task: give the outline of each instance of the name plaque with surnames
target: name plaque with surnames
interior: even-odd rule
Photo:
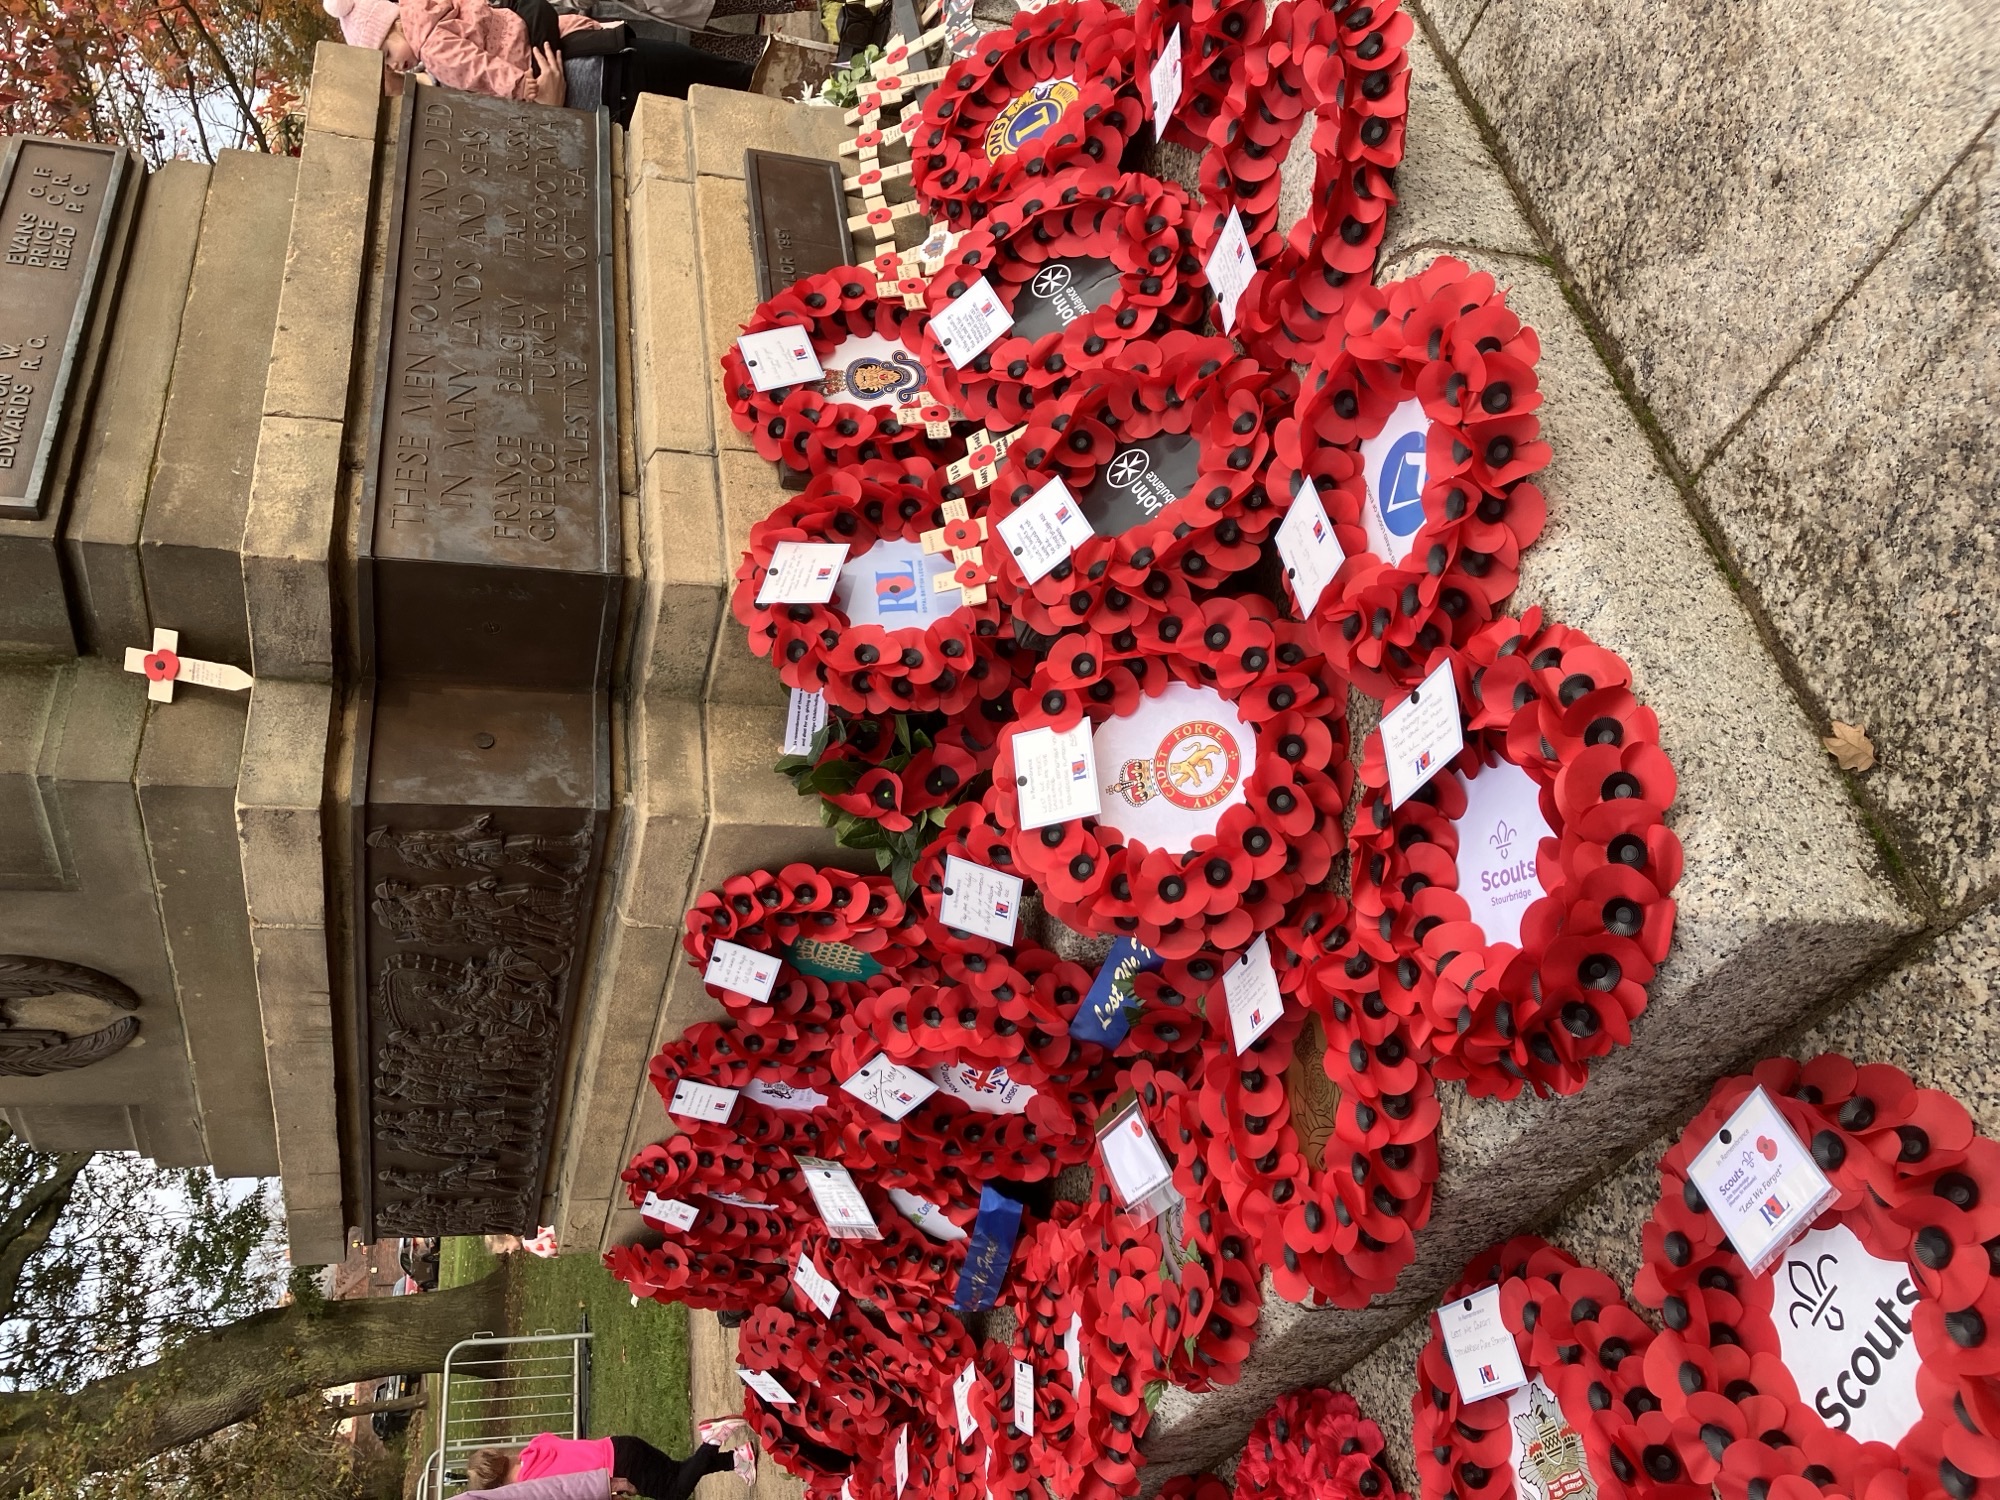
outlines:
[[[116,203],[129,169],[125,148],[34,137],[8,139],[0,164],[0,518],[38,518],[47,506],[60,430],[117,214]]]

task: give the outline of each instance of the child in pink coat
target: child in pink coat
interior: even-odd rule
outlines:
[[[470,1491],[493,1490],[505,1485],[568,1474],[610,1471],[613,1493],[637,1495],[649,1500],[688,1500],[701,1478],[733,1467],[747,1485],[755,1482],[756,1466],[754,1443],[748,1424],[733,1418],[701,1423],[696,1432],[700,1441],[688,1459],[678,1461],[638,1437],[621,1436],[593,1439],[566,1439],[550,1433],[539,1434],[520,1450],[485,1448],[474,1451],[468,1462]]]

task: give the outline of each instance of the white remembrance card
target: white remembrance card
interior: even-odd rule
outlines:
[[[944,899],[939,908],[939,919],[944,925],[991,939],[1005,946],[1014,942],[1023,885],[1022,879],[948,854],[945,871]]]
[[[969,1396],[976,1372],[974,1365],[969,1363],[953,1383],[953,1393],[959,1434],[962,1442],[970,1438],[976,1426],[969,1404]]]
[[[1283,1000],[1272,963],[1267,936],[1259,936],[1238,962],[1230,965],[1224,975],[1224,986],[1236,1053],[1240,1055],[1273,1025],[1283,1013]]]
[[[998,521],[997,528],[1004,544],[1019,564],[1028,583],[1033,584],[1070,556],[1076,547],[1095,534],[1087,518],[1061,479],[1053,478],[1036,491],[1024,505]]]
[[[1222,326],[1225,334],[1233,329],[1238,301],[1258,269],[1252,256],[1238,210],[1232,209],[1205,269],[1206,277],[1220,307]]]
[[[812,740],[827,721],[827,706],[823,694],[792,688],[790,694],[783,750],[785,754],[803,756],[811,752]]]
[[[718,1124],[728,1122],[740,1092],[683,1079],[677,1085],[668,1107],[671,1114]]]
[[[754,602],[760,605],[779,603],[825,603],[830,601],[838,585],[841,568],[849,549],[846,543],[809,543],[787,540],[775,544],[768,570]]]
[[[1276,532],[1276,542],[1281,562],[1291,586],[1300,620],[1309,619],[1324,590],[1346,559],[1311,477],[1300,476],[1291,508]]]
[[[1392,811],[1399,807],[1447,766],[1463,750],[1464,740],[1452,664],[1448,658],[1399,704],[1383,715],[1379,725],[1388,773]]]
[[[1797,1236],[1805,1231],[1836,1192],[1761,1086],[1740,1104],[1717,1134],[1689,1161],[1688,1174],[1752,1276],[1761,1274]]]
[[[755,1371],[739,1366],[737,1372],[743,1383],[768,1402],[784,1405],[796,1404],[789,1392],[774,1378],[766,1372]]]
[[[761,1003],[769,1000],[782,962],[775,956],[726,941],[719,941],[715,945],[703,976],[704,984],[741,995]]]
[[[1063,1337],[1064,1350],[1069,1365],[1073,1395],[1080,1398],[1084,1377],[1084,1364],[1080,1344],[1082,1325],[1080,1314],[1073,1312],[1070,1324]]]
[[[1491,1286],[1464,1298],[1441,1305],[1436,1316],[1462,1400],[1468,1402],[1511,1392],[1528,1382],[1513,1336],[1502,1319],[1498,1286]]]
[[[981,276],[966,292],[945,306],[932,318],[930,326],[954,367],[963,368],[1013,325],[1014,320],[985,277]]]
[[[1025,831],[1098,814],[1101,806],[1094,758],[1092,725],[1087,717],[1065,732],[1048,727],[1013,734],[1012,745],[1020,813],[1020,827]]]
[[[1034,1394],[1034,1373],[1032,1363],[1016,1359],[1014,1363],[1013,1398],[1013,1421],[1016,1429],[1022,1436],[1032,1436],[1034,1432],[1035,1401]]]
[[[952,1223],[938,1206],[903,1189],[891,1187],[889,1193],[892,1204],[922,1232],[933,1239],[945,1242],[963,1241],[969,1237],[967,1233]]]
[[[896,1492],[898,1497],[902,1495],[907,1483],[909,1470],[908,1449],[909,1430],[907,1424],[899,1432],[895,1454]]]
[[[816,1206],[832,1237],[843,1239],[878,1239],[883,1238],[864,1199],[848,1170],[836,1162],[802,1156],[794,1158],[803,1172]]]
[[[806,329],[788,326],[742,335],[736,343],[757,390],[765,392],[820,379],[824,372]]]
[[[885,1054],[878,1054],[840,1085],[843,1090],[875,1107],[891,1120],[900,1120],[936,1092],[938,1087],[929,1077],[896,1063]]]
[[[1172,1180],[1172,1167],[1160,1150],[1135,1101],[1118,1113],[1098,1136],[1103,1160],[1116,1188],[1127,1206],[1138,1205]]]
[[[1167,124],[1178,104],[1182,93],[1182,70],[1183,38],[1182,29],[1177,25],[1151,70],[1150,81],[1153,104],[1153,119],[1155,140],[1163,139]]]
[[[698,1210],[692,1205],[678,1199],[663,1199],[656,1194],[648,1192],[641,1206],[642,1216],[663,1223],[676,1230],[686,1230],[694,1224],[698,1217]]]
[[[839,1288],[819,1272],[809,1255],[801,1252],[793,1271],[793,1280],[823,1316],[830,1318],[839,1296]]]

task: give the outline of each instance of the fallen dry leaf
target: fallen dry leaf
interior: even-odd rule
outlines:
[[[1875,764],[1874,748],[1863,727],[1835,720],[1831,725],[1832,734],[1821,741],[1825,749],[1832,754],[1841,769],[1854,772],[1865,772]]]

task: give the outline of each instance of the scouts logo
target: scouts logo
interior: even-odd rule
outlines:
[[[1395,442],[1383,460],[1376,482],[1377,505],[1385,528],[1395,537],[1408,537],[1417,530],[1423,519],[1422,496],[1426,475],[1425,461],[1426,435],[1421,430],[1405,434]]]
[[[1202,810],[1216,806],[1238,786],[1241,772],[1241,751],[1233,734],[1214,721],[1194,720],[1180,724],[1163,737],[1150,762],[1136,759],[1125,761],[1119,779],[1105,790],[1136,807],[1159,796],[1172,806],[1190,810]]]
[[[988,127],[984,140],[984,150],[988,161],[996,161],[1002,156],[1018,150],[1051,128],[1081,93],[1072,81],[1064,79],[1042,81],[1021,94],[1004,108]]]
[[[1510,827],[1503,818],[1496,822],[1495,828],[1488,841],[1494,846],[1502,860],[1508,859],[1511,843],[1518,835],[1518,830]]]
[[[1833,1302],[1840,1289],[1828,1267],[1838,1268],[1838,1257],[1824,1253],[1814,1261],[1791,1259],[1787,1265],[1787,1276],[1796,1297],[1788,1310],[1792,1327],[1798,1328],[1801,1313],[1809,1314],[1809,1324],[1823,1324],[1833,1332],[1843,1332],[1845,1327],[1845,1312]]]
[[[875,573],[876,606],[879,613],[918,612],[917,584],[914,570],[908,566]]]
[[[1523,1500],[1595,1500],[1596,1488],[1588,1470],[1582,1441],[1547,1388],[1537,1379],[1527,1389],[1527,1407],[1512,1418],[1520,1454],[1517,1491]]]
[[[899,404],[911,404],[928,381],[920,362],[907,352],[897,351],[889,359],[868,355],[851,360],[843,368],[826,372],[821,385],[822,393],[831,396],[849,395],[865,400],[887,397]]]

